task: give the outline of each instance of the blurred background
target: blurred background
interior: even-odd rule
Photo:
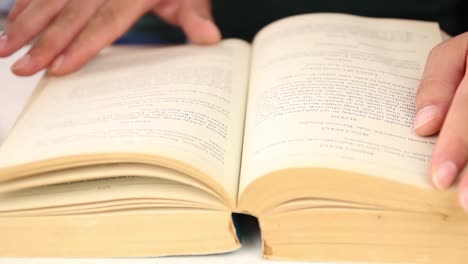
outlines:
[[[14,2],[14,0],[0,0],[0,31],[3,31],[4,28],[6,23],[6,18],[8,11],[12,6]]]
[[[413,19],[439,22],[442,30],[451,35],[455,35],[468,31],[468,0],[398,0],[386,1],[364,0],[254,0],[211,0],[214,18],[225,38],[240,38],[250,41],[261,28],[275,20],[297,14],[319,12],[328,12],[347,13],[365,16]],[[153,14],[147,14],[138,21],[129,31],[116,41],[117,44],[151,44],[155,43],[164,44],[183,43],[187,40],[181,30],[165,23]],[[15,0],[0,0],[0,30],[4,28],[7,13],[13,4]]]

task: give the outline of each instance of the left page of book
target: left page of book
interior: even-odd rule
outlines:
[[[238,40],[227,40],[215,46],[203,47],[198,46],[119,48],[105,52],[79,72],[65,77],[47,77],[42,83],[40,89],[0,150],[0,171],[14,166],[64,157],[105,153],[141,154],[165,157],[185,163],[211,177],[230,194],[236,198],[238,184],[250,55],[250,45]]]
[[[10,70],[11,65],[23,55],[27,52],[30,47],[28,46],[16,52],[15,54],[8,58],[0,59],[0,79],[2,83],[0,91],[0,103],[1,107],[0,116],[0,145],[1,145],[11,130],[23,108],[26,104],[43,75],[43,72],[38,73],[33,76],[27,78],[23,77],[15,76]]]

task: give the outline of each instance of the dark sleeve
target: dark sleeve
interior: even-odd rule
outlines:
[[[289,16],[306,13],[325,12],[345,13],[357,15],[376,17],[396,18],[413,19],[439,22],[443,30],[452,35],[458,34],[467,30],[468,19],[467,12],[468,0],[395,0],[387,1],[365,0],[252,0],[213,0],[213,11],[216,22],[220,27],[224,37],[233,38],[242,38],[250,41],[258,31],[266,25],[278,19]]]
[[[461,24],[461,28],[463,32],[468,32],[468,1],[466,0],[464,1],[460,1],[463,2],[461,5],[459,16],[458,18]]]

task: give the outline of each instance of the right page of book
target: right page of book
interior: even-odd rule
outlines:
[[[301,167],[313,167],[330,168],[366,174],[422,187],[429,187],[428,169],[435,138],[421,138],[416,135],[412,127],[415,114],[415,97],[428,53],[441,41],[440,29],[436,23],[405,20],[369,18],[340,14],[310,14],[287,18],[274,23],[263,29],[254,40],[241,180],[240,193],[255,179],[276,170]]]

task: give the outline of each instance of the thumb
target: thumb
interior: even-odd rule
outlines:
[[[178,13],[179,24],[191,42],[198,44],[212,44],[216,43],[220,41],[222,37],[220,31],[214,22],[211,13],[211,0],[185,0],[179,14]]]

